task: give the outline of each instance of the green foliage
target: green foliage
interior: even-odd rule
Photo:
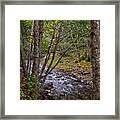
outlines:
[[[44,53],[47,52],[49,45],[49,41],[46,39],[45,38],[42,42],[42,49]]]
[[[32,20],[20,20],[20,25],[23,26],[26,31],[30,29],[31,29],[32,24]]]
[[[36,81],[36,79],[34,75],[30,75],[28,78],[28,88],[30,92],[34,92]]]
[[[20,87],[21,85],[20,90],[20,98],[23,100],[27,99],[28,100],[32,100],[41,99],[41,97],[42,97],[40,93],[42,90],[42,86],[41,85],[37,83],[37,79],[36,79],[35,75],[32,74],[31,76],[30,74],[26,80],[25,78],[21,80],[21,84]]]
[[[23,98],[25,97],[25,95],[22,89],[20,89],[20,97]]]

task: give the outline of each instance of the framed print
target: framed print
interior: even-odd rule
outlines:
[[[1,8],[2,9],[1,16],[1,86],[1,118],[4,119],[99,119],[119,119],[119,53],[119,1],[13,1],[1,1]]]

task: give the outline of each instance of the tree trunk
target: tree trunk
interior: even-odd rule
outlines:
[[[33,34],[34,40],[34,49],[33,60],[34,58],[33,64],[32,73],[36,76],[37,80],[39,76],[39,71],[40,57],[40,53],[39,55],[40,51],[40,46],[42,45],[40,45],[42,37],[41,39],[41,28],[40,30],[41,26],[40,26],[42,21],[38,20],[35,20],[34,23],[34,36]]]
[[[33,60],[34,59],[32,72],[36,77],[38,73],[37,74],[38,62],[38,50],[39,52],[38,48],[39,34],[39,27],[38,22],[36,19],[34,22],[34,36],[33,34],[34,38],[34,51],[33,58],[34,56]]]
[[[45,59],[40,72],[40,78],[39,76],[40,80],[43,76],[42,75],[46,67],[46,66],[51,54],[51,49],[53,42],[53,40],[55,36],[55,29],[52,36],[52,37],[50,41],[50,45],[49,45],[47,53],[45,57]]]
[[[40,61],[40,56],[41,52],[40,49],[41,43],[40,45],[42,37],[41,36],[41,31],[42,33],[41,26],[41,22],[43,22],[39,20],[35,20],[34,23],[34,30],[33,28],[34,32],[33,30],[34,45],[33,61],[32,74],[33,75],[35,76],[35,81],[36,79],[35,84],[35,94],[34,92],[35,96],[35,99],[38,99],[39,97],[39,88],[40,90],[39,83],[39,71],[40,67],[39,69]]]
[[[20,42],[21,40],[20,45],[20,63],[21,71],[23,72],[23,76],[26,77],[27,77],[27,70],[25,61],[25,57],[23,53],[24,53],[23,50],[24,52],[24,48],[23,47],[25,43],[24,42],[24,38],[22,34],[24,31],[22,24],[20,27]]]
[[[38,45],[39,49],[39,53],[38,66],[39,70],[38,68],[38,74],[40,74],[40,60],[42,57],[42,42],[43,32],[42,27],[43,29],[43,21],[39,21],[39,32],[40,36],[38,37],[40,37],[38,42],[40,43]]]
[[[91,20],[91,45],[92,59],[91,63],[92,63],[93,80],[93,99],[95,99],[99,100],[100,98],[100,34],[99,21],[97,20]]]

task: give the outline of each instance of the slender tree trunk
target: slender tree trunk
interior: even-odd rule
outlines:
[[[42,54],[42,42],[43,32],[42,28],[43,30],[43,21],[39,21],[39,28],[40,36],[38,37],[40,37],[38,46],[39,48],[39,53],[38,66],[39,70],[38,68],[38,74],[40,74],[40,60],[42,57],[41,58]]]
[[[31,69],[31,63],[33,50],[33,42],[32,44],[33,41],[31,41],[31,43],[29,43],[29,49],[28,60],[28,64],[27,69],[28,75],[30,75]],[[34,23],[34,19],[32,22],[31,30],[31,34],[32,40],[33,40],[33,31]]]
[[[24,63],[23,54],[22,56],[22,51],[20,49],[20,57],[21,65],[20,65],[22,73],[21,71],[22,74],[23,72],[23,76],[26,77],[27,73],[26,72],[26,67]]]
[[[51,67],[55,58],[55,55],[57,50],[57,46],[59,42],[59,40],[58,40],[54,47],[54,52],[53,50],[52,58],[49,65],[48,66],[47,70],[46,70],[45,74],[47,74]]]
[[[23,27],[22,26],[21,24],[20,29],[20,42],[21,40],[20,44],[21,42],[20,47],[21,45],[20,50],[20,63],[21,61],[20,66],[21,67],[23,74],[24,72],[24,77],[28,76],[27,75],[26,68],[27,70],[26,66],[24,54],[23,55],[24,51],[23,53],[24,50],[22,46],[24,46],[24,39],[22,34],[24,31]]]
[[[39,24],[40,21],[39,20],[35,20],[34,23],[34,36],[33,34],[34,38],[34,49],[33,60],[34,58],[33,65],[32,72],[36,77],[38,80],[39,71],[38,73],[39,69],[39,46],[40,42],[39,44],[40,40],[40,33],[39,26],[40,22]]]
[[[52,71],[58,64],[62,58],[70,48],[71,46],[67,48],[61,55],[53,67],[50,67],[49,69],[43,77],[43,82],[44,82],[47,76],[51,71],[52,73]]]
[[[91,20],[91,39],[92,45],[91,43],[92,58],[92,62],[91,60],[92,64],[93,79],[93,99],[100,99],[100,34],[99,23],[98,25],[99,21],[97,20]]]
[[[42,67],[43,69],[42,70],[41,73],[43,73],[45,69],[45,66],[46,66],[47,62],[48,62],[49,58],[52,53],[52,58],[51,58],[50,64],[48,66],[47,70],[45,71],[45,75],[44,76],[41,74],[41,76],[40,77],[43,78],[43,82],[45,81],[45,79],[47,76],[52,70],[51,70],[52,69],[52,65],[55,58],[56,52],[57,51],[57,48],[60,41],[60,32],[61,32],[61,27],[60,28],[58,28],[58,34],[55,35],[55,28],[53,34],[49,48],[48,48],[48,54],[47,54],[48,56],[46,56],[47,59],[46,58],[43,67]],[[52,50],[50,49],[53,46],[54,48],[53,48],[53,53]],[[52,45],[53,39],[55,39],[54,42]],[[59,60],[60,61],[60,60]],[[58,64],[58,63],[57,64]],[[44,77],[44,78],[43,77]]]
[[[47,53],[45,57],[45,60],[42,66],[40,73],[40,80],[43,76],[42,75],[46,67],[46,66],[51,54],[51,49],[53,42],[54,37],[55,39],[55,30],[54,30],[50,43],[50,45],[49,45]]]

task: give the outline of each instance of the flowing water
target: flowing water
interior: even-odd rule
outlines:
[[[82,94],[83,92],[84,91],[92,89],[92,84],[94,83],[90,80],[81,80],[72,75],[67,74],[63,72],[60,72],[54,71],[50,73],[46,78],[44,85],[48,87],[46,90],[47,91],[47,95],[52,96],[52,98],[50,98],[51,100],[54,96],[54,99],[76,99],[78,95],[78,94]]]

